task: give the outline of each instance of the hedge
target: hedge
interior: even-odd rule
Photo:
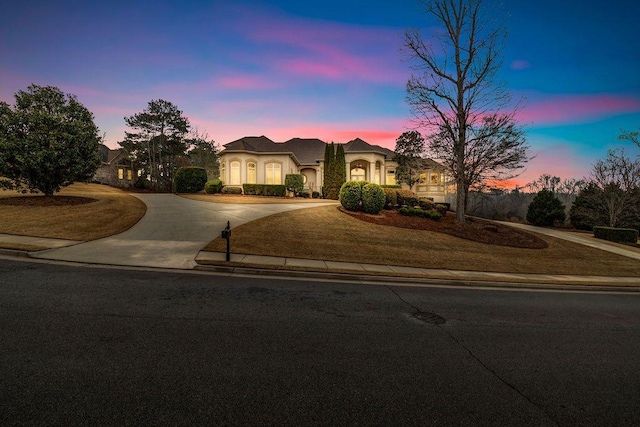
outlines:
[[[203,190],[207,181],[207,174],[206,169],[199,167],[181,167],[175,173],[173,185],[173,191],[177,193],[196,193]]]
[[[222,188],[221,193],[226,194],[242,194],[242,189],[238,187],[232,187],[226,186]]]
[[[595,226],[593,227],[594,237],[619,243],[631,243],[636,244],[638,240],[639,234],[638,230],[634,229]]]
[[[364,212],[372,214],[378,214],[384,207],[386,200],[386,196],[384,190],[377,184],[373,183],[369,183],[362,187],[362,208]]]
[[[382,188],[396,189],[400,189],[402,188],[401,185],[381,185]]]
[[[418,208],[408,207],[404,207],[399,210],[400,215],[411,216],[415,216],[434,220],[439,221],[443,216],[438,212],[430,210],[425,210]]]
[[[398,205],[403,206],[405,205],[409,207],[415,207],[418,203],[418,198],[415,193],[414,194],[411,190],[401,189],[396,190],[397,197],[397,201]]]
[[[222,181],[218,179],[208,181],[205,185],[205,192],[209,194],[215,194],[220,192],[222,188]]]
[[[245,195],[271,196],[277,196],[282,197],[286,195],[286,186],[284,185],[253,184],[243,184],[243,191]]]

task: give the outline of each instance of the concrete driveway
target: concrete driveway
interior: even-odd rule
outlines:
[[[33,253],[32,257],[37,258],[114,265],[160,267],[165,268],[192,269],[196,264],[194,260],[200,250],[217,236],[230,220],[232,228],[263,217],[282,212],[331,204],[336,202],[265,204],[229,204],[202,202],[188,199],[170,194],[139,194],[135,195],[147,205],[146,215],[133,227],[127,231],[117,235],[72,246]]]

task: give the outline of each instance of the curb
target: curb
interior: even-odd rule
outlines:
[[[416,285],[451,287],[465,287],[471,289],[485,288],[492,289],[545,290],[568,291],[617,292],[640,293],[640,286],[604,286],[597,284],[584,284],[580,285],[525,282],[493,282],[463,279],[457,280],[414,277],[404,277],[373,275],[365,275],[357,273],[328,273],[313,271],[285,270],[276,270],[263,268],[204,265],[199,264],[193,269],[199,271],[206,271],[231,274],[241,274],[274,277],[287,277],[326,280],[326,279],[361,283],[403,285],[409,286]]]

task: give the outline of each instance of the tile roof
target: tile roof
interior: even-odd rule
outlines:
[[[224,145],[224,151],[238,151],[261,152],[290,152],[281,144],[277,144],[265,136],[264,135],[259,137],[251,136],[242,138]]]
[[[370,144],[359,138],[350,141],[344,145],[345,153],[352,153],[373,152],[382,154],[386,155],[388,159],[392,159],[394,154],[393,151],[386,148],[375,145]]]
[[[318,160],[323,160],[325,148],[327,144],[323,141],[319,139],[299,138],[294,138],[287,141],[282,144],[286,149],[292,152],[301,164],[305,165],[318,164]]]

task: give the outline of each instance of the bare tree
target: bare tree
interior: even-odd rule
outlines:
[[[412,64],[412,69],[418,74],[411,77],[407,84],[407,100],[418,123],[428,135],[430,152],[448,168],[456,183],[456,208],[458,221],[464,222],[467,196],[470,188],[486,180],[502,180],[517,176],[529,158],[524,132],[515,122],[516,108],[512,106],[511,97],[496,79],[496,74],[502,63],[501,53],[506,32],[502,25],[495,25],[483,5],[483,0],[430,0],[425,3],[426,10],[444,27],[444,31],[433,36],[438,49],[432,44],[425,43],[419,30],[407,30],[404,45]]]
[[[640,147],[640,132],[638,131],[623,131],[623,133],[617,138],[631,141]]]
[[[593,201],[607,218],[609,226],[614,227],[626,224],[626,216],[632,216],[640,214],[640,161],[633,161],[626,154],[623,149],[609,150],[607,159],[597,161],[593,166],[592,181],[601,191],[600,197]]]

